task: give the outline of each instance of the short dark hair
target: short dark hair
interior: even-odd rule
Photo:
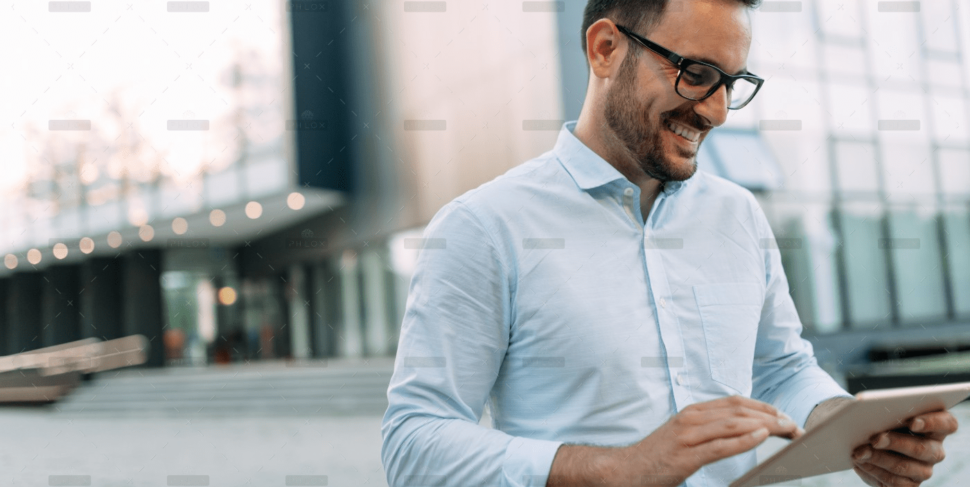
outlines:
[[[662,16],[670,0],[588,0],[584,12],[581,33],[581,41],[584,57],[587,51],[586,32],[592,24],[603,18],[610,18],[616,23],[632,29],[638,33],[644,35],[652,29]],[[761,0],[735,0],[749,8],[754,8],[758,6]],[[678,2],[690,1],[692,0],[674,0]]]

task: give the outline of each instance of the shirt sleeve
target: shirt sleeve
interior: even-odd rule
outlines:
[[[766,268],[766,295],[759,326],[753,371],[753,383],[752,398],[771,404],[788,414],[799,426],[804,427],[809,415],[816,405],[828,399],[841,396],[852,397],[826,372],[818,365],[811,342],[801,337],[802,325],[789,292],[789,288],[774,235],[761,208],[756,204],[755,218]]]
[[[421,485],[506,486],[544,486],[555,455],[562,442],[516,437],[478,424],[508,347],[511,313],[511,283],[508,269],[500,251],[478,218],[462,203],[456,200],[443,207],[430,222],[417,246],[421,248],[411,282],[392,376],[387,393],[389,406],[382,420],[382,461],[389,486]]]

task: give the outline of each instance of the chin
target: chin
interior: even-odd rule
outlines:
[[[665,161],[667,175],[671,181],[680,181],[687,180],[695,174],[697,169],[696,154],[686,157],[678,154],[669,158]]]

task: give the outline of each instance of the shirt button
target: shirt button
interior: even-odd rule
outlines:
[[[660,302],[661,307],[665,309],[665,306],[666,302],[664,298],[662,298],[661,297]]]
[[[683,385],[685,381],[682,374],[678,374],[676,377],[676,381],[678,385]]]
[[[634,189],[629,187],[624,190],[624,194],[627,196],[632,196],[634,193]]]

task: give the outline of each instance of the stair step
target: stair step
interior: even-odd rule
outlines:
[[[336,367],[311,366],[290,367],[277,364],[256,364],[243,366],[153,369],[129,369],[96,375],[56,405],[58,410],[71,413],[174,412],[188,412],[217,413],[222,411],[271,413],[362,412],[371,413],[384,411],[387,407],[386,393],[393,369],[393,363],[389,358],[365,363],[338,363]]]

